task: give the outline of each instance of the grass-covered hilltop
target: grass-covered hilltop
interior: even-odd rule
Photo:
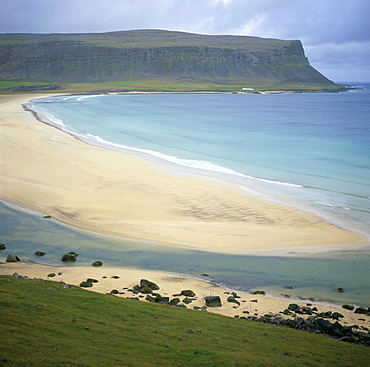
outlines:
[[[155,91],[239,91],[250,92],[272,90],[313,91],[331,90],[335,91],[344,87],[329,80],[310,65],[300,41],[271,39],[245,36],[205,35],[159,30],[135,30],[118,32],[85,34],[0,34],[0,91],[15,91],[63,89],[70,92],[103,91],[127,91],[132,90]]]

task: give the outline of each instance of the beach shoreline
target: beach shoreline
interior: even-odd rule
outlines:
[[[370,328],[370,322],[369,317],[344,308],[339,304],[306,299],[275,297],[263,293],[259,294],[237,291],[217,284],[209,280],[186,276],[180,274],[151,271],[139,269],[112,268],[103,266],[99,267],[66,266],[50,265],[38,262],[24,261],[13,263],[0,260],[0,275],[13,275],[25,277],[32,279],[41,279],[59,282],[69,285],[79,286],[89,278],[96,281],[92,286],[83,289],[104,294],[109,294],[123,298],[134,298],[144,302],[148,301],[145,293],[134,293],[133,288],[140,283],[141,279],[145,279],[158,285],[159,289],[155,292],[170,299],[179,298],[182,305],[195,310],[199,310],[206,305],[204,297],[220,297],[222,307],[206,307],[206,311],[230,317],[251,317],[256,318],[267,315],[278,316],[284,319],[293,319],[298,316],[293,313],[289,315],[283,313],[292,303],[302,307],[316,307],[318,314],[324,312],[339,312],[342,316],[339,321],[344,325],[357,325],[361,328]],[[190,290],[196,294],[192,296],[181,295],[183,290]],[[305,314],[299,314],[299,317],[307,318],[311,315]],[[231,295],[234,301],[227,301]],[[353,304],[355,309],[362,306]],[[190,298],[191,302],[187,303],[186,298]]]
[[[288,252],[294,249],[301,251],[321,251],[351,247],[358,248],[366,244],[365,238],[358,234],[338,227],[312,214],[290,207],[271,202],[246,193],[241,188],[199,175],[175,173],[168,168],[156,166],[136,157],[86,144],[59,130],[37,121],[31,113],[23,110],[21,105],[34,98],[47,97],[43,94],[32,95],[0,96],[0,110],[2,134],[1,156],[7,158],[2,160],[1,196],[4,201],[49,215],[58,221],[78,228],[115,236],[162,243],[209,251],[232,253],[264,252],[270,250]]]

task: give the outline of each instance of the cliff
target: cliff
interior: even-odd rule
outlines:
[[[175,78],[182,77],[243,80],[262,80],[276,82],[290,82],[329,85],[333,83],[312,67],[305,56],[301,42],[297,40],[293,41],[242,36],[215,36],[156,30],[139,30],[94,34],[0,34],[0,79],[5,80],[25,79],[49,82],[89,82],[151,78]]]

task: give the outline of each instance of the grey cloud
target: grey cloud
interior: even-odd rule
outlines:
[[[300,39],[303,43],[307,54],[313,65],[335,63],[339,69],[338,59],[342,58],[344,67],[348,68],[348,62],[366,63],[366,56],[362,51],[370,40],[370,25],[369,21],[370,7],[370,0],[160,0],[0,0],[0,32],[33,32],[37,33],[70,32],[104,32],[120,30],[156,28],[207,34],[224,34],[247,35],[287,39]],[[346,53],[352,53],[351,60]],[[352,47],[353,42],[358,46]]]

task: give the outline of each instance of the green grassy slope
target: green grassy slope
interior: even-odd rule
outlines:
[[[109,295],[98,294],[75,287],[64,289],[64,284],[55,282],[37,282],[32,280],[16,279],[10,276],[0,276],[1,331],[0,354],[0,363],[7,366],[161,366],[319,366],[351,366],[358,367],[370,365],[370,348],[345,343],[319,335],[221,316],[204,312],[147,303],[129,299],[122,299]]]

